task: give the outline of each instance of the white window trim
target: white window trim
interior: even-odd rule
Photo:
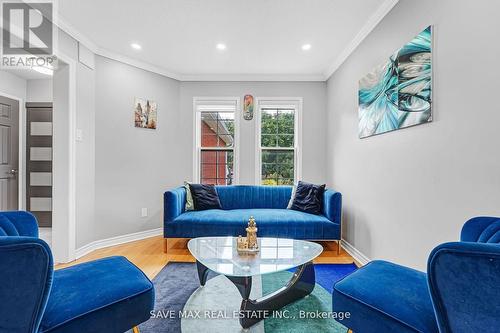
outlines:
[[[255,106],[254,118],[256,122],[255,131],[256,142],[255,147],[255,178],[254,180],[256,185],[261,185],[261,136],[261,109],[267,107],[279,107],[281,108],[292,107],[296,109],[295,127],[295,159],[294,182],[295,183],[302,179],[302,119],[303,97],[257,97],[255,100]]]
[[[234,162],[233,169],[234,167],[233,184],[239,184],[240,174],[239,162],[240,158],[240,129],[241,107],[240,109],[241,101],[239,97],[193,97],[193,116],[194,120],[193,131],[193,175],[192,182],[198,183],[201,181],[200,176],[200,160],[201,132],[199,124],[201,114],[196,110],[198,110],[197,106],[209,102],[234,102],[236,105],[234,120],[235,131],[233,153],[234,151]]]

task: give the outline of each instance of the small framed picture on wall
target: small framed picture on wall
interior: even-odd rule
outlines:
[[[157,125],[157,103],[151,100],[144,99],[140,98],[135,98],[134,108],[135,120],[135,127],[138,128],[156,129]]]

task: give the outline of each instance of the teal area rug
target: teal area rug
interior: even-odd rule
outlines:
[[[239,325],[238,318],[234,316],[234,311],[238,312],[242,298],[234,285],[224,276],[209,275],[210,280],[200,289],[195,263],[168,263],[153,281],[155,288],[155,309],[150,320],[139,326],[141,333],[165,332],[200,333],[233,333],[279,333],[283,332],[290,333],[308,332],[329,333],[344,333],[348,330],[332,318],[318,318],[318,314],[332,317],[331,294],[333,284],[356,269],[356,265],[332,264],[315,264],[316,285],[311,295],[286,306],[277,313],[247,330],[243,330]],[[272,292],[284,286],[291,278],[293,272],[286,271],[265,275],[261,278],[253,278],[251,298],[255,299]]]
[[[309,332],[342,333],[347,332],[347,328],[331,318],[332,304],[332,295],[327,290],[317,283],[313,291],[309,296],[288,305],[281,309],[282,313],[286,312],[289,318],[270,317],[264,321],[264,332],[269,333]],[[286,271],[262,276],[262,288],[263,294],[268,294],[282,287],[290,280],[293,273]],[[330,318],[321,318],[322,315],[330,315]]]

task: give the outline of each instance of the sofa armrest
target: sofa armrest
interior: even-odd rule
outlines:
[[[333,190],[327,190],[324,192],[323,203],[323,214],[331,221],[335,223],[341,224],[342,204],[342,197],[341,193]]]
[[[164,223],[171,222],[185,211],[186,195],[186,191],[184,187],[178,187],[178,188],[164,192]]]
[[[0,218],[5,218],[6,225],[3,226],[5,228],[9,228],[9,230],[5,230],[7,234],[13,236],[19,234],[19,236],[32,237],[39,237],[38,228],[38,224],[36,219],[34,215],[29,212],[23,211],[6,211],[4,212],[0,212]],[[0,227],[2,227],[2,222],[0,220]]]
[[[496,217],[474,217],[469,220],[463,225],[460,240],[466,242],[496,243],[500,243],[500,218]]]

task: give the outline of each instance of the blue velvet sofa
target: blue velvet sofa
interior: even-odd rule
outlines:
[[[223,210],[185,211],[186,191],[183,186],[164,193],[164,225],[165,253],[167,249],[167,238],[193,238],[205,236],[233,236],[244,235],[248,220],[252,215],[256,219],[258,230],[258,235],[262,237],[274,237],[310,240],[330,240],[339,241],[341,236],[341,223],[342,201],[341,193],[330,190],[325,191],[323,201],[323,212],[320,216],[293,210],[286,209],[290,199],[292,191],[292,186],[263,186],[236,185],[232,186],[215,186]]]
[[[35,217],[27,212],[0,212],[0,332],[17,333],[75,333],[79,332],[110,333],[122,333],[149,319],[154,303],[154,291],[152,283],[140,270],[123,257],[112,257],[94,261],[59,270],[53,271],[53,261],[50,248],[44,241],[38,238],[38,227]]]
[[[412,332],[468,333],[473,332],[500,332],[500,218],[488,217],[477,217],[466,222],[461,233],[461,241],[441,244],[432,251],[428,259],[427,274],[385,261],[374,261],[335,284],[333,294],[333,311],[350,312],[350,317],[340,322],[356,333],[395,332],[399,333]]]

